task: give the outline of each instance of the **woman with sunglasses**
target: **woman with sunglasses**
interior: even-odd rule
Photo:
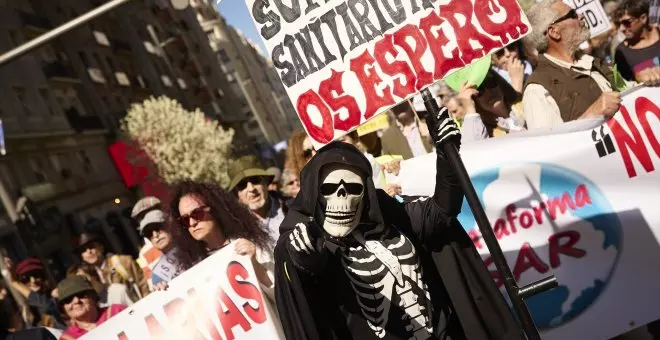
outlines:
[[[11,286],[25,298],[28,305],[33,308],[42,326],[64,329],[65,324],[57,308],[56,302],[51,296],[51,292],[42,262],[36,258],[28,258],[17,263],[13,275],[9,275],[10,282]]]
[[[60,340],[65,340],[78,339],[125,309],[124,305],[112,305],[106,308],[99,308],[99,298],[97,293],[89,282],[81,276],[75,275],[66,278],[57,285],[58,295],[58,304],[61,311],[66,315],[69,320],[69,326],[60,337]]]
[[[177,222],[172,229],[173,238],[178,249],[177,256],[184,269],[189,268],[221,249],[228,247],[232,247],[237,255],[245,255],[251,258],[259,283],[268,297],[274,302],[273,287],[273,271],[274,265],[272,250],[269,246],[271,241],[266,230],[260,226],[256,219],[247,208],[240,204],[234,196],[221,188],[216,184],[185,181],[175,185],[173,198],[170,205],[172,219]]]
[[[316,151],[313,146],[310,139],[304,131],[295,131],[289,140],[286,152],[285,164],[284,168],[289,169],[299,174],[303,168],[311,158],[315,155]]]

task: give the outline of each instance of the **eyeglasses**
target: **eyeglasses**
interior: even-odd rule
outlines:
[[[578,13],[574,10],[576,9],[571,9],[564,15],[560,17],[551,23],[549,26],[554,25],[563,21],[570,19],[578,19],[579,17]]]
[[[205,221],[208,217],[208,212],[210,211],[210,207],[206,206],[203,206],[193,209],[189,214],[180,216],[178,220],[184,227],[189,228],[191,227],[190,218],[192,218],[197,221]]]
[[[248,183],[251,183],[253,185],[258,185],[263,183],[263,178],[258,176],[252,176],[254,177],[249,177],[242,180],[236,185],[235,190],[240,191],[244,190],[247,186]]]
[[[303,155],[305,158],[306,159],[311,158],[313,155],[313,149],[307,149],[303,150]]]
[[[81,292],[80,292],[66,298],[61,301],[62,304],[70,304],[73,300],[73,299],[77,297],[80,300],[89,297],[89,292],[85,291]]]
[[[347,193],[353,195],[358,195],[362,193],[364,188],[363,184],[357,183],[347,183],[342,180],[338,183],[325,183],[320,186],[320,194],[326,196],[335,193],[340,186],[343,185]]]
[[[629,18],[627,19],[619,20],[618,23],[619,24],[622,26],[626,27],[630,27],[631,26],[633,22],[637,20],[637,18]]]
[[[297,179],[293,180],[292,180],[286,183],[287,186],[291,186],[297,183],[299,183],[299,180]]]

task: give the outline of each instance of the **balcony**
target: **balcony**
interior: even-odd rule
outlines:
[[[91,130],[104,130],[105,128],[100,118],[96,116],[81,116],[75,108],[71,108],[67,110],[66,109],[65,114],[70,125],[76,132],[81,132]]]
[[[31,13],[23,12],[19,12],[19,15],[24,26],[29,29],[39,32],[44,32],[49,30],[53,28],[53,25],[46,19],[37,15]]]
[[[44,73],[47,79],[51,81],[69,82],[73,82],[77,83],[81,81],[80,80],[74,71],[70,66],[59,61],[55,61],[44,65],[43,68]]]

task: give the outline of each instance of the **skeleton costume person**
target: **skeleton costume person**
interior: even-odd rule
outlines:
[[[306,340],[329,339],[407,339],[521,339],[522,335],[506,303],[483,264],[470,239],[457,220],[463,195],[455,175],[442,150],[442,143],[460,143],[459,130],[444,109],[437,119],[438,124],[429,124],[438,155],[435,193],[433,197],[407,198],[403,204],[374,187],[369,162],[358,149],[345,143],[333,142],[322,148],[301,172],[301,190],[281,226],[281,234],[276,249],[276,297],[278,309],[287,339]]]

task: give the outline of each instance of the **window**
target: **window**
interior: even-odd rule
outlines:
[[[37,90],[44,104],[48,109],[50,113],[51,116],[55,116],[57,113],[56,109],[55,111],[51,100],[51,96],[50,93],[47,88],[41,88]]]
[[[28,116],[32,115],[32,113],[27,104],[27,94],[25,88],[21,87],[13,87],[13,91],[17,101],[19,102],[23,109],[24,113]]]
[[[89,68],[90,66],[90,61],[87,55],[83,52],[79,52],[79,56],[82,62],[86,68]]]
[[[223,63],[227,63],[231,61],[230,57],[229,56],[226,51],[227,50],[221,49],[218,52],[220,59]]]
[[[143,41],[145,48],[148,52],[153,54],[158,55],[158,52],[156,48],[152,43],[147,41]]]
[[[88,156],[84,150],[79,150],[77,153],[78,158],[81,163],[82,163],[84,172],[86,173],[92,173],[94,170],[91,161]]]
[[[172,85],[172,83],[168,76],[165,75],[161,75],[161,79],[164,85],[168,87],[171,87]]]
[[[180,88],[185,90],[186,88],[187,90],[187,85],[185,81],[183,79],[179,78],[178,79],[177,78],[178,82]]]
[[[98,44],[106,46],[110,46],[110,43],[105,33],[96,30],[92,32]]]
[[[224,96],[224,92],[223,90],[219,88],[218,90],[217,88],[217,92],[218,94],[220,99],[222,99]]]

